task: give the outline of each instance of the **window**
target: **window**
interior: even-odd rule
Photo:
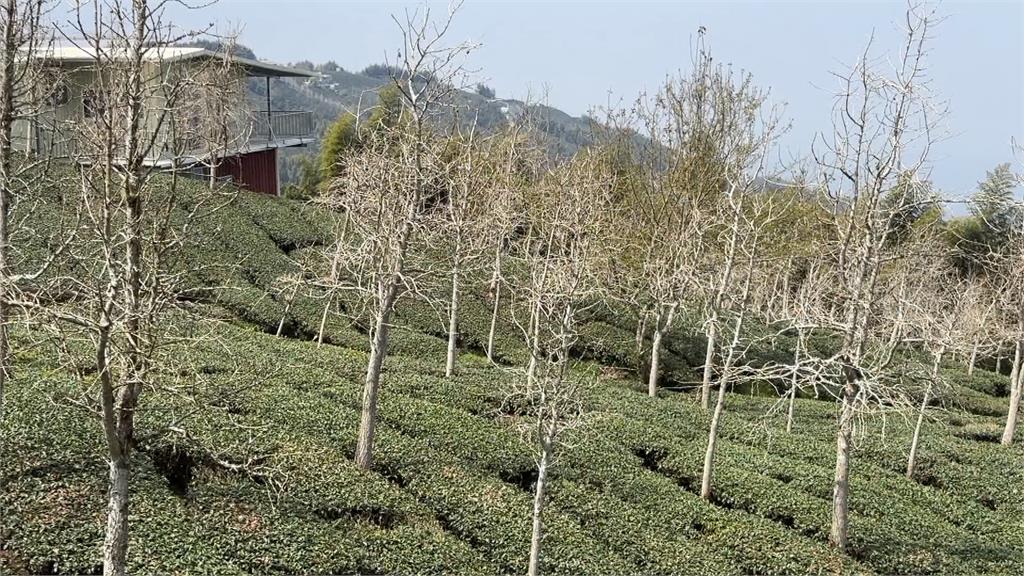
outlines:
[[[62,79],[55,77],[48,77],[45,84],[48,88],[47,99],[48,104],[54,108],[60,107],[65,105],[70,101],[71,93],[67,83]]]
[[[106,108],[106,96],[104,92],[92,89],[88,89],[83,92],[83,110],[85,118],[95,118],[103,115]]]

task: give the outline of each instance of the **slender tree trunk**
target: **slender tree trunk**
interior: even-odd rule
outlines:
[[[489,361],[494,362],[494,344],[499,311],[501,285],[499,281],[495,286],[494,292],[492,310],[492,314],[489,328],[487,346],[487,357]]]
[[[648,381],[648,392],[650,397],[656,397],[659,372],[660,357],[662,349],[662,343],[665,332],[669,330],[674,320],[674,316],[678,307],[678,303],[672,303],[669,307],[667,313],[662,313],[663,308],[659,305],[655,320],[655,324],[651,352],[651,363]]]
[[[360,425],[355,458],[357,466],[368,471],[372,466],[372,456],[377,418],[381,370],[383,362],[387,354],[390,321],[398,290],[397,278],[392,278],[386,290],[384,299],[375,323],[364,387]]]
[[[494,362],[494,343],[500,304],[502,253],[502,244],[499,242],[495,250],[495,255],[490,285],[490,292],[493,298],[491,319],[489,328],[486,354],[489,361]]]
[[[1022,354],[1024,354],[1024,342],[1018,340],[1015,344],[1015,351],[1010,380],[1010,395],[1009,404],[1006,422],[1001,439],[1001,445],[1008,446],[1012,444],[1014,438],[1021,399],[1022,388],[1021,384],[1022,360]]]
[[[717,444],[717,435],[722,414],[724,410],[726,384],[723,380],[719,386],[715,408],[711,420],[708,439],[705,456],[701,484],[701,497],[706,500],[710,500],[711,494],[711,481],[713,473],[715,451]]]
[[[849,481],[849,475],[854,414],[855,410],[853,404],[856,393],[857,377],[853,369],[848,367],[846,372],[837,436],[837,451],[833,490],[833,510],[831,527],[829,539],[830,543],[841,551],[845,551],[848,539]]]
[[[635,350],[637,359],[638,369],[642,364],[644,337],[646,333],[646,322],[648,311],[645,309],[638,314],[637,323],[635,334]]]
[[[974,370],[976,365],[979,344],[976,340],[973,345],[969,360],[967,373],[968,377],[973,377]]]
[[[322,346],[326,323],[330,307],[333,297],[333,292],[329,290],[326,296],[325,305],[321,315],[316,340],[318,347]]]
[[[540,302],[536,302],[532,311],[530,329],[530,358],[527,370],[527,387],[532,390],[536,373],[538,359],[540,352]]]
[[[791,379],[791,387],[789,392],[789,396],[785,429],[787,433],[791,433],[793,425],[795,406],[795,402],[799,380],[799,367],[801,360],[801,351],[804,339],[803,330],[798,328],[798,338],[796,347],[794,353],[794,368]]]
[[[291,297],[287,299],[285,308],[284,310],[275,334],[276,337],[280,337],[283,331],[284,326],[292,305],[297,290],[297,286],[293,291]]]
[[[653,333],[651,351],[651,358],[650,369],[648,379],[648,395],[653,398],[657,396],[659,367],[661,347],[662,333],[661,327],[657,326]]]
[[[535,490],[532,520],[532,529],[530,553],[528,571],[528,576],[537,576],[539,572],[539,565],[543,532],[542,514],[544,506],[545,494],[550,456],[553,444],[550,439],[545,437],[542,441],[542,449],[541,458],[538,468],[538,477]]]
[[[920,438],[920,434],[927,406],[931,398],[932,390],[936,383],[937,379],[943,351],[939,350],[935,355],[933,363],[931,378],[929,384],[925,390],[912,438],[908,459],[906,474],[907,479],[912,479],[916,465],[916,460]]]
[[[130,470],[127,460],[122,458],[109,462],[109,487],[106,531],[103,549],[104,567],[104,576],[124,576],[126,572],[126,556],[128,540],[128,518],[129,480]]]
[[[919,411],[913,435],[907,464],[906,475],[907,479],[912,479],[916,465],[917,452],[919,444],[920,434],[927,405],[930,400],[932,386],[930,383],[925,391]]]
[[[335,283],[337,282],[338,272],[343,246],[343,241],[347,233],[348,221],[348,215],[346,214],[342,229],[340,238],[336,242],[335,253],[332,259],[331,269],[329,277],[329,285],[320,321],[316,340],[319,347],[322,346],[326,323],[330,308],[333,299]]]
[[[456,360],[456,348],[458,336],[458,317],[459,295],[459,270],[457,262],[452,270],[452,284],[451,297],[449,311],[449,321],[447,351],[445,375],[448,378],[452,377],[454,373]]]
[[[997,374],[1001,374],[1002,364],[1002,355],[1000,352],[998,355],[997,353],[996,361],[995,370]]]
[[[705,409],[710,409],[710,389],[713,370],[717,331],[718,313],[716,309],[712,314],[706,331],[707,337],[707,342],[701,389],[701,406]]]
[[[732,336],[727,348],[720,378],[716,402],[709,428],[708,442],[706,448],[701,485],[701,497],[710,501],[711,493],[711,481],[713,473],[715,452],[717,444],[718,431],[724,408],[726,389],[731,379],[733,370],[737,357],[745,314],[744,307],[748,305],[750,293],[750,286],[753,273],[754,251],[756,247],[756,235],[755,244],[751,251],[749,263],[751,267],[747,272],[744,284],[739,312],[734,321]]]

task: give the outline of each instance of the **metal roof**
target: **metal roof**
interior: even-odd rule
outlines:
[[[232,55],[230,60],[245,69],[248,76],[269,77],[317,77],[318,73]],[[147,48],[144,58],[149,61],[169,61],[222,58],[224,54],[197,47],[169,46]],[[64,64],[87,64],[96,61],[95,53],[91,49],[70,45],[50,47],[40,50],[39,57]]]

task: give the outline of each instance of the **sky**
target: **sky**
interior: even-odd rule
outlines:
[[[830,113],[837,84],[832,73],[844,71],[857,58],[874,32],[876,55],[894,54],[901,40],[900,23],[906,4],[892,1],[804,2],[735,1],[712,2],[532,1],[465,0],[450,32],[451,43],[471,40],[482,44],[468,59],[480,80],[496,90],[498,97],[520,98],[544,93],[549,104],[577,116],[610,103],[627,103],[643,90],[652,92],[670,75],[686,71],[697,30],[703,25],[715,58],[752,73],[756,84],[770,88],[773,101],[783,103],[792,127],[780,142],[780,158],[806,157],[814,134],[830,129]],[[933,148],[931,178],[938,187],[954,197],[969,194],[992,166],[1009,161],[1024,170],[1024,157],[1013,156],[1011,138],[1024,144],[1024,1],[976,2],[947,1],[936,6],[944,19],[935,31],[928,67],[933,89],[950,109],[942,128],[948,137]],[[312,0],[223,0],[198,10],[179,10],[172,16],[180,26],[193,28],[211,24],[219,31],[240,30],[240,42],[252,48],[260,58],[282,63],[332,60],[352,72],[382,61],[401,45],[398,29],[391,16],[427,6],[435,13],[446,14],[448,2],[375,2]]]

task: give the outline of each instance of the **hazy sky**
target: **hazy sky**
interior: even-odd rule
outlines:
[[[873,30],[876,35],[876,53],[894,52],[901,38],[898,26],[904,10],[902,2],[598,2],[594,1],[528,2],[467,0],[451,32],[451,41],[474,40],[483,44],[469,61],[501,98],[546,92],[549,104],[576,115],[611,101],[630,100],[642,89],[654,90],[665,77],[689,66],[691,44],[699,26],[705,26],[715,58],[752,72],[757,83],[771,88],[774,100],[784,102],[793,127],[783,141],[783,156],[804,156],[815,133],[827,129],[836,82],[829,72],[841,71],[858,56]],[[939,187],[955,195],[969,192],[988,168],[1011,159],[1010,138],[1024,141],[1024,0],[997,2],[945,2],[938,6],[945,19],[936,30],[929,69],[934,89],[950,106],[946,127],[951,137],[934,149],[932,177]],[[219,30],[241,29],[241,40],[264,59],[280,62],[333,60],[346,69],[358,70],[395,52],[399,35],[390,15],[424,6],[415,2],[382,2],[221,0],[217,5],[175,16],[184,27],[213,23]],[[430,3],[432,11],[444,13],[448,3]]]

